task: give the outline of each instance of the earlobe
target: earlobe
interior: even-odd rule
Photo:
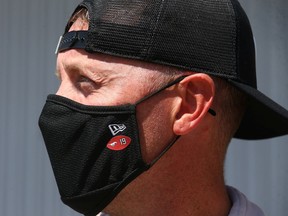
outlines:
[[[196,73],[187,77],[180,82],[178,86],[179,94],[182,99],[179,105],[175,119],[174,123],[173,128],[174,133],[178,135],[184,135],[188,133],[198,126],[200,122],[201,122],[211,106],[214,97],[215,91],[214,82],[210,76],[206,74],[200,73]]]

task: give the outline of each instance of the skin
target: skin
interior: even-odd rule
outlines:
[[[219,143],[216,138],[218,119],[207,113],[213,102],[215,95],[214,81],[206,74],[189,72],[189,76],[176,85],[164,90],[151,98],[137,105],[137,117],[140,136],[140,142],[144,160],[148,163],[154,160],[176,135],[182,135],[171,149],[149,170],[141,175],[120,192],[118,196],[103,210],[113,216],[158,215],[171,215],[218,216],[227,215],[231,206],[225,187],[223,173],[224,150],[219,151]],[[153,91],[153,85],[155,77],[159,77],[166,72],[152,64],[100,54],[93,54],[80,50],[72,49],[58,54],[57,60],[57,73],[61,81],[57,94],[86,105],[105,106],[111,106],[129,103],[135,103],[148,94]],[[76,21],[69,30],[79,30],[88,29],[87,25]]]

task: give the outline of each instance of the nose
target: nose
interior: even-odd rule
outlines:
[[[65,92],[64,88],[65,90],[64,85],[62,81],[61,82],[56,93],[56,95],[57,95],[65,97]]]
[[[88,98],[86,98],[82,91],[77,88],[73,83],[72,81],[68,79],[63,79],[65,80],[62,80],[60,85],[56,93],[56,95],[58,95],[69,99],[81,104],[86,105],[91,105],[91,103]]]
[[[62,80],[56,93],[56,95],[62,96],[70,99],[73,99],[73,94],[71,88],[69,88],[69,83],[67,81],[63,80]]]
[[[70,78],[68,77],[61,77],[61,82],[57,91],[56,90],[56,95],[62,96],[77,102],[80,102],[80,99],[77,91]]]

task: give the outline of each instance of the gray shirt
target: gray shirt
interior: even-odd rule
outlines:
[[[228,186],[227,185],[227,190],[231,201],[232,203],[233,204],[228,216],[264,216],[264,214],[262,210],[255,204],[249,201],[246,196],[236,189],[232,187]]]

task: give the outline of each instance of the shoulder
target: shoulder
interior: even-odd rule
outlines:
[[[227,186],[227,191],[229,195],[230,199],[232,203],[232,207],[228,216],[264,216],[264,214],[262,210],[255,204],[248,200],[246,196],[242,193],[233,187]]]

